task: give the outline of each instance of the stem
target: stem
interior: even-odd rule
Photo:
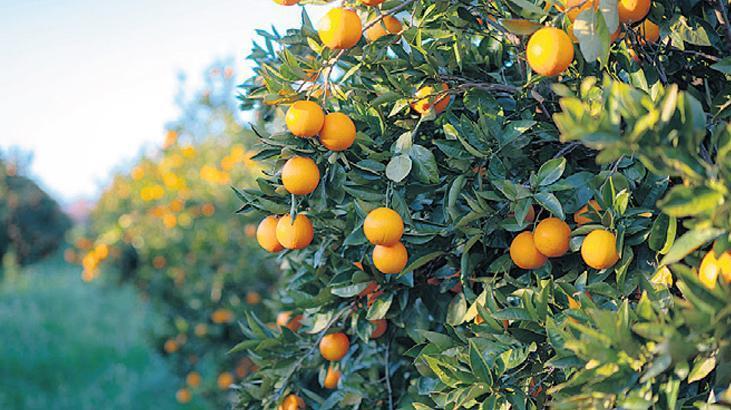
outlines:
[[[297,202],[295,194],[291,194],[291,203],[290,214],[291,224],[293,225],[295,221],[296,208],[297,208],[296,202]]]

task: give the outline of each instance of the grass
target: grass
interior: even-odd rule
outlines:
[[[64,262],[58,256],[27,268],[12,278],[6,278],[0,286],[0,409],[142,409],[153,408],[161,410],[180,407],[175,400],[175,392],[182,382],[170,372],[161,356],[145,343],[150,331],[156,325],[157,319],[132,288],[83,283],[80,279],[79,269]],[[200,408],[194,402],[185,408]]]

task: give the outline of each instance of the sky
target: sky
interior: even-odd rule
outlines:
[[[185,72],[189,81],[188,88],[195,89],[195,82],[206,67],[217,59],[234,58],[240,79],[249,76],[250,65],[245,61],[257,28],[267,29],[273,24],[279,29],[298,26],[301,8],[280,6],[269,0],[136,0],[114,1],[68,0],[0,0],[0,149],[15,146],[34,152],[31,174],[39,179],[42,185],[65,203],[80,198],[92,198],[100,191],[113,169],[130,163],[145,147],[161,144],[164,134],[164,124],[178,116],[174,98],[178,89],[178,73]],[[314,22],[326,11],[324,7],[308,8]]]

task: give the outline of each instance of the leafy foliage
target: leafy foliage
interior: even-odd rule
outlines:
[[[283,253],[288,281],[275,297],[277,306],[304,316],[302,331],[270,330],[253,313],[244,318],[244,339],[234,350],[248,350],[260,370],[239,385],[240,408],[275,408],[288,393],[297,393],[314,409],[352,408],[674,408],[729,403],[729,318],[731,295],[726,277],[705,285],[695,271],[712,240],[718,256],[730,249],[729,170],[728,26],[723,5],[713,3],[654,1],[648,18],[659,25],[660,40],[652,43],[636,28],[618,20],[616,2],[601,1],[597,10],[582,11],[574,23],[580,51],[571,67],[557,79],[534,75],[524,61],[526,37],[541,25],[568,27],[565,11],[541,1],[424,1],[386,1],[377,9],[347,1],[367,23],[392,14],[406,21],[405,31],[343,51],[324,49],[304,9],[301,27],[282,34],[261,32],[262,42],[251,52],[257,74],[243,85],[242,108],[259,112],[260,160],[264,160],[267,177],[258,179],[259,189],[241,190],[242,211],[269,214],[304,213],[314,222],[315,240],[307,249]],[[347,113],[359,130],[355,145],[345,152],[331,153],[311,139],[296,138],[281,127],[282,106],[303,99],[320,100],[325,110]],[[398,211],[407,226],[403,239],[410,255],[408,266],[399,275],[383,275],[374,269],[362,227],[367,212],[383,205]],[[570,252],[530,272],[515,267],[507,250],[513,237],[549,215],[571,222]],[[281,187],[278,170],[294,154],[314,158],[323,174],[316,191],[305,197],[289,197]],[[338,364],[344,378],[335,391],[322,388],[327,364],[315,351],[325,332],[344,331],[351,337],[351,352]],[[613,232],[620,260],[607,270],[588,269],[579,252],[586,234],[600,228]],[[447,83],[452,105],[444,112],[414,113],[410,107],[419,88]],[[585,224],[573,223],[572,217],[592,198],[600,207]],[[370,340],[374,318],[389,320],[385,338]],[[609,39],[615,28],[621,29],[619,42]],[[374,280],[379,291],[362,294]]]

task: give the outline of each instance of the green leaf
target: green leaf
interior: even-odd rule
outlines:
[[[590,8],[579,13],[574,22],[574,34],[579,41],[580,49],[584,58],[588,62],[593,62],[598,60],[605,61],[609,51],[609,33],[602,14]]]
[[[399,154],[391,158],[391,159],[386,167],[386,174],[387,178],[397,183],[401,182],[404,179],[408,176],[412,169],[412,162],[411,158],[407,155]]]
[[[687,232],[677,239],[660,263],[662,265],[667,265],[679,261],[692,252],[721,235],[724,231],[720,229],[707,227],[708,228],[697,228]]]
[[[474,375],[479,379],[489,384],[492,384],[492,376],[489,370],[489,368],[485,360],[480,351],[475,344],[474,340],[469,340],[469,348],[470,366]]]
[[[391,305],[393,300],[393,294],[389,294],[386,296],[377,298],[373,305],[369,309],[366,316],[367,320],[372,320],[383,319],[387,313]]]
[[[553,159],[552,159],[544,163],[539,169],[536,175],[536,181],[539,187],[549,185],[557,181],[562,175],[566,166],[566,159],[562,157]]]
[[[331,289],[331,293],[335,295],[340,297],[347,298],[352,297],[357,295],[367,287],[370,284],[365,282],[341,287],[333,288]]]
[[[669,193],[657,204],[667,215],[678,217],[693,216],[715,208],[723,202],[724,198],[723,194],[705,186],[690,187],[679,185],[671,189]]]
[[[403,272],[411,272],[416,270],[425,265],[431,261],[445,254],[445,252],[441,251],[435,251],[420,257],[413,262],[404,269]]]
[[[725,57],[716,63],[711,65],[710,67],[718,71],[728,75],[731,74],[731,57]]]
[[[465,298],[464,293],[460,292],[454,296],[447,308],[446,322],[452,326],[456,326],[460,325],[463,321],[467,307]]]
[[[677,219],[664,214],[660,214],[653,223],[648,241],[648,246],[653,250],[661,253],[662,254],[666,254],[672,246],[675,240],[677,227]]]
[[[699,355],[694,361],[694,365],[688,376],[687,382],[690,383],[700,380],[706,377],[716,366],[716,360],[713,356],[704,358]]]
[[[413,161],[415,177],[421,182],[428,184],[435,184],[439,182],[439,177],[438,168],[434,154],[428,149],[418,144],[414,144],[409,152],[409,155]]]
[[[556,217],[560,219],[564,219],[565,217],[561,204],[557,197],[553,194],[548,192],[539,192],[533,196],[537,203],[550,212]]]

